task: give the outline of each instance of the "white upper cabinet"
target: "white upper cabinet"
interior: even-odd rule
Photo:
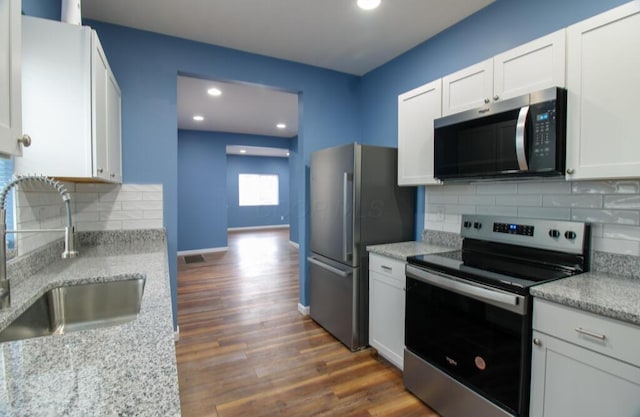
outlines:
[[[640,89],[640,1],[634,1],[571,26],[567,30],[568,51],[567,70],[568,107],[567,134],[567,179],[591,179],[640,177],[640,144],[638,124]]]
[[[565,87],[565,30],[563,29],[505,52],[487,60],[458,71],[443,78],[443,115],[448,115],[476,108],[489,103],[514,97],[550,87]]]
[[[510,50],[494,57],[494,95],[493,99],[499,99],[503,100],[551,87],[565,87],[566,47],[566,31],[563,29]]]
[[[34,143],[25,150],[22,158],[16,159],[15,170],[17,174],[35,173],[61,178],[121,182],[120,139],[120,91],[110,69],[96,33],[88,27],[23,16],[23,124],[25,131],[29,132]]]
[[[22,135],[21,94],[21,0],[0,0],[0,154],[7,156],[21,154],[21,147],[18,140]]]
[[[442,112],[443,116],[445,116],[479,107],[490,102],[490,98],[493,94],[493,59],[489,59],[484,61],[443,77]]]
[[[433,172],[433,137],[434,133],[433,120],[441,116],[441,79],[432,82],[402,94],[398,96],[398,185],[414,185],[439,184],[438,180],[434,179]]]

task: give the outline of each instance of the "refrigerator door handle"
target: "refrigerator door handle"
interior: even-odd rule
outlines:
[[[344,271],[329,265],[317,259],[310,256],[311,257],[307,257],[307,260],[311,263],[331,272],[344,278],[348,277],[352,275],[352,271]]]
[[[350,226],[348,216],[350,215],[348,206],[348,202],[350,199],[349,189],[348,185],[350,178],[350,174],[347,172],[343,172],[343,186],[342,217],[342,257],[345,262],[350,261],[349,255],[350,255],[349,249],[348,234],[348,230]]]

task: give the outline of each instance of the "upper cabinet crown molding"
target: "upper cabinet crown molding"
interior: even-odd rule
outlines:
[[[21,156],[22,147],[18,139],[22,137],[21,66],[21,0],[0,0],[0,154],[7,156]]]
[[[638,100],[640,94],[640,1],[636,0],[573,25],[567,29],[567,87],[568,93],[567,116],[567,179],[640,178],[640,141],[638,137]]]
[[[443,116],[477,108],[495,101],[503,100],[551,87],[565,87],[565,47],[566,43],[565,30],[563,29],[522,45],[444,77],[443,82]]]
[[[24,16],[22,20],[23,51],[23,122],[25,130],[31,134],[34,143],[24,152],[23,158],[16,159],[15,170],[17,174],[36,173],[73,180],[94,180],[118,183],[122,181],[121,164],[120,90],[106,59],[96,32],[89,27]]]

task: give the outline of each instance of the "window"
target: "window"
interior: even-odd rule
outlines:
[[[256,206],[279,205],[279,186],[278,175],[241,174],[239,174],[239,206]]]

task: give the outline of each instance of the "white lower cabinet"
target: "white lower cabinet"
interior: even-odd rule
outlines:
[[[603,317],[550,302],[536,299],[534,305],[530,417],[640,417],[640,327]]]
[[[378,350],[379,354],[402,370],[403,366],[404,338],[405,296],[405,262],[376,254],[369,254],[369,344]]]

